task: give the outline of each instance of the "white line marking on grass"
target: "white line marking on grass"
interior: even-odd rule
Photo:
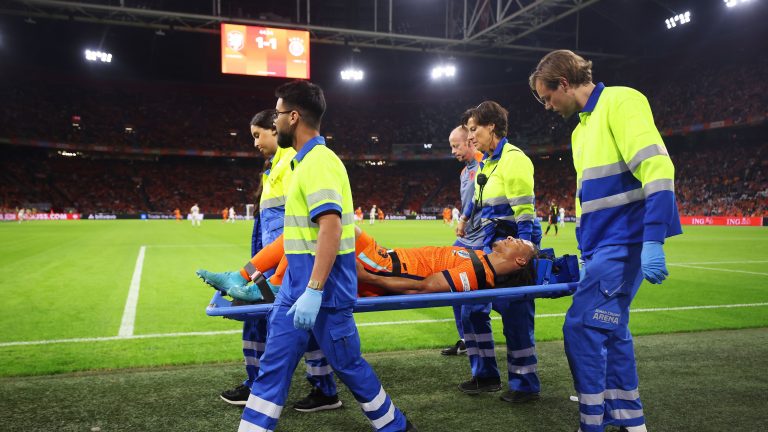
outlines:
[[[768,273],[762,272],[755,272],[739,270],[728,269],[724,269],[708,267],[699,266],[682,264],[670,264],[670,266],[673,266],[694,269],[698,269],[712,271],[716,271],[733,273],[737,273],[750,274],[755,275],[768,276]]]
[[[62,339],[52,340],[8,342],[0,343],[0,347],[39,345],[66,343],[100,342],[107,341],[143,339],[194,336],[206,336],[236,334],[242,333],[242,330],[236,330],[215,331],[199,332],[187,332],[139,335],[84,338]],[[632,313],[646,313],[689,310],[720,309],[754,307],[768,306],[768,302],[763,302],[759,303],[690,306],[659,308],[632,309]],[[454,322],[453,318],[447,319],[419,320],[394,321],[362,323],[357,324],[358,327],[401,325],[448,322]],[[553,313],[551,314],[542,314],[536,315],[536,318],[547,318],[564,317],[565,313]],[[497,321],[500,317],[491,317]]]
[[[124,310],[119,331],[118,336],[123,337],[128,337],[133,336],[134,326],[142,272],[146,246],[140,246],[139,253],[136,262],[135,267],[130,286],[129,291]]]
[[[159,244],[157,245],[147,245],[148,247],[157,248],[195,248],[216,247],[241,247],[240,245],[234,244]]]
[[[31,341],[24,341],[0,343],[0,347],[34,345],[43,345],[65,343],[101,342],[108,341],[131,340],[175,337],[192,336],[202,336],[221,335],[242,333],[242,330],[229,330],[225,331],[191,332],[168,333],[124,336],[99,337],[87,338],[59,339],[55,340]]]
[[[670,265],[710,265],[733,264],[749,264],[764,263],[768,263],[768,260],[749,260],[747,261],[728,261],[706,262],[693,262],[673,263],[668,264]]]

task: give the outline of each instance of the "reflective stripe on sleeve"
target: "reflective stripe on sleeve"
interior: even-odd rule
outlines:
[[[285,196],[278,196],[280,197],[275,197],[261,200],[260,205],[260,209],[262,210],[275,207],[284,206],[286,201]]]
[[[674,192],[674,181],[671,179],[658,179],[647,183],[642,187],[646,197],[651,195],[654,193],[662,191],[669,191]]]
[[[342,198],[340,194],[336,191],[332,189],[321,189],[307,195],[306,200],[307,204],[310,208],[314,206],[322,201],[332,201],[341,204]]]
[[[501,197],[497,197],[489,198],[483,200],[483,207],[489,207],[504,204],[508,201],[506,197],[502,196]]]
[[[622,173],[629,170],[627,165],[624,161],[621,161],[610,164],[588,168],[583,170],[580,180],[576,188],[580,189],[583,181],[601,178]]]
[[[285,215],[284,226],[287,227],[310,228],[319,228],[319,225],[315,222],[313,222],[309,216]],[[341,221],[342,225],[349,225],[354,223],[354,213],[346,213],[341,215]]]
[[[662,146],[658,144],[653,144],[639,150],[632,158],[627,165],[630,171],[634,173],[643,161],[652,157],[660,155],[668,156],[667,150]]]
[[[534,196],[520,196],[522,197],[517,197],[508,199],[508,202],[510,206],[511,207],[528,204],[534,204]]]
[[[639,188],[622,193],[580,203],[581,205],[582,215],[600,210],[619,206],[642,200],[645,198],[645,194],[642,189]]]

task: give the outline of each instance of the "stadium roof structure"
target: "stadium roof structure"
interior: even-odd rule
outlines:
[[[257,7],[273,11],[251,19],[249,9],[256,9],[255,4],[234,0],[225,2],[234,13],[229,15],[222,14],[222,0],[212,0],[207,13],[199,6],[207,2],[142,1],[120,0],[116,1],[0,0],[0,14],[101,24],[140,27],[153,29],[218,34],[221,22],[308,30],[314,43],[393,50],[434,53],[449,56],[468,56],[532,62],[540,58],[542,54],[563,46],[576,47],[576,51],[591,58],[624,58],[621,53],[578,50],[579,30],[578,13],[600,0],[445,0],[443,12],[435,13],[435,4],[424,5],[432,8],[431,16],[414,30],[403,24],[404,18],[414,13],[414,5],[390,0],[373,0],[364,4],[353,2],[354,7],[366,8],[343,26],[338,24],[343,20],[324,18],[328,10],[344,11],[350,9],[349,2],[344,0],[275,2],[266,7],[262,1]],[[575,13],[577,25],[555,25]],[[295,19],[286,17],[295,13]]]

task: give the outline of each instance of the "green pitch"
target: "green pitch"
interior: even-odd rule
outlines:
[[[241,361],[240,322],[205,316],[204,309],[213,292],[193,275],[198,267],[218,271],[238,269],[249,256],[251,223],[240,221],[234,225],[215,220],[194,228],[185,221],[88,221],[9,223],[0,224],[0,372],[0,376],[48,374],[82,370]],[[668,240],[666,249],[671,278],[660,287],[644,283],[633,305],[631,328],[635,335],[768,326],[768,232],[765,228],[685,227],[685,235]],[[434,349],[452,344],[457,337],[450,308],[441,308],[357,314],[364,352]],[[360,224],[386,247],[403,247],[452,244],[452,229],[441,222],[421,221],[389,221],[374,225]],[[570,302],[570,298],[537,300],[537,340],[560,340],[563,315]],[[543,247],[553,247],[558,254],[577,252],[571,223],[556,237],[551,234],[543,240]],[[134,315],[124,313],[131,288],[138,293]],[[498,342],[502,342],[500,330],[495,332]]]

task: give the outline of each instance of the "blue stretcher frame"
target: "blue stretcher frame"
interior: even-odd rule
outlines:
[[[578,287],[579,273],[578,261],[575,255],[566,255],[556,259],[553,249],[544,249],[540,252],[551,258],[536,260],[536,285],[518,287],[496,288],[466,292],[449,292],[422,294],[396,295],[358,298],[353,312],[366,312],[426,308],[469,304],[488,303],[494,301],[508,301],[527,300],[537,298],[555,298],[572,295]],[[223,297],[221,291],[216,291],[206,309],[207,316],[219,316],[242,321],[265,317],[272,309],[273,303],[232,306],[232,302]]]
[[[526,300],[536,298],[554,298],[571,295],[575,292],[578,286],[578,282],[567,282],[532,286],[503,288],[499,288],[457,293],[451,292],[422,294],[396,295],[358,298],[353,312],[365,312],[410,309],[449,306],[463,304],[487,303],[493,301],[503,301]],[[273,304],[267,303],[237,306],[232,306],[230,301],[223,297],[220,291],[216,291],[206,310],[207,316],[220,316],[241,321],[265,317],[271,311]]]

